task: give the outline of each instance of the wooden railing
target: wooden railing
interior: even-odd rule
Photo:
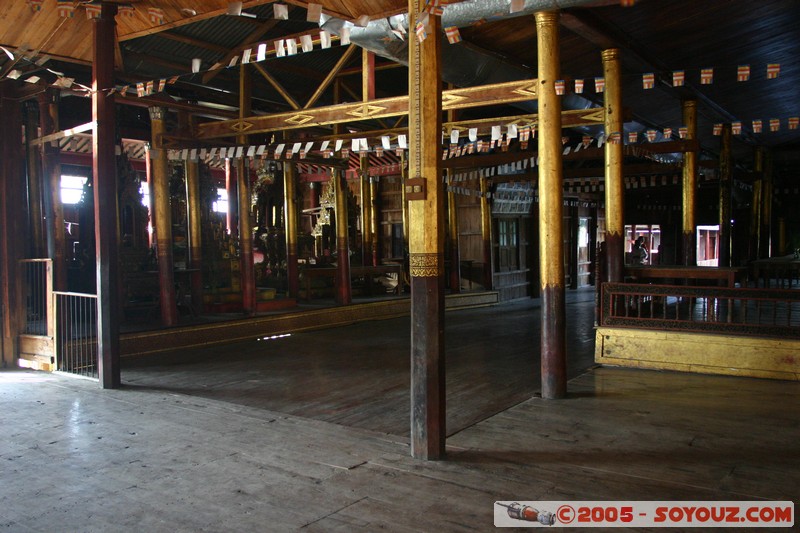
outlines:
[[[26,259],[20,261],[20,275],[23,282],[19,288],[21,292],[21,300],[23,307],[20,333],[27,335],[52,336],[52,329],[48,329],[49,319],[52,314],[50,295],[53,288],[52,259]]]
[[[737,335],[800,338],[800,291],[794,290],[733,288],[616,283],[603,283],[601,293],[601,313],[598,322],[600,326],[704,332]]]
[[[92,378],[98,378],[97,306],[97,295],[63,292],[53,292],[55,315],[55,340],[56,370],[67,373]]]

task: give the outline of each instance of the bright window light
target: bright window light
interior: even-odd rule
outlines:
[[[84,189],[84,185],[89,181],[87,177],[83,176],[61,175],[61,198],[62,204],[76,204],[80,202]]]
[[[213,208],[214,212],[221,213],[228,213],[228,196],[226,188],[218,188],[217,191],[218,195],[218,199],[213,204]]]

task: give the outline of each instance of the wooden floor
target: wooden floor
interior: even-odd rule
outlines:
[[[407,435],[408,367],[407,321],[395,319],[210,350],[209,354],[186,354],[159,361],[145,359],[124,364],[122,389],[103,391],[90,381],[30,371],[0,371],[0,530],[17,532],[88,531],[116,532],[385,531],[486,531],[493,529],[494,501],[595,500],[800,500],[800,383],[612,368],[580,370],[585,341],[593,345],[591,330],[569,329],[571,373],[566,400],[546,400],[536,397],[536,307],[521,303],[481,310],[461,311],[447,315],[448,419],[447,460],[429,463],[410,458]],[[568,304],[571,328],[588,303]],[[337,348],[328,347],[333,334],[342,339]]]
[[[270,340],[258,340],[128,360],[124,359],[122,375],[124,385],[199,396],[403,436],[409,435],[410,339],[410,318],[404,318],[366,322],[339,328],[305,332]],[[451,434],[535,395],[540,389],[539,349],[539,301],[524,300],[493,307],[453,311],[446,314],[447,432]],[[568,372],[570,377],[576,376],[594,364],[594,293],[590,290],[571,292],[569,305]]]

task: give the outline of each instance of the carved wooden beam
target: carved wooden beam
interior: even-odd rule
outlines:
[[[238,135],[245,131],[250,134],[287,130],[349,122],[359,120],[374,119],[408,114],[408,95],[380,99],[370,102],[349,103],[262,116],[250,117],[245,119],[224,121],[199,125],[199,139],[226,137]],[[537,80],[534,79],[447,90],[442,93],[442,110],[461,109],[491,105],[498,105],[537,99]]]

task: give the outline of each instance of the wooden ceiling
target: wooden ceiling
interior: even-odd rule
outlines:
[[[561,70],[565,80],[586,79],[586,92],[564,100],[574,106],[591,107],[602,103],[602,95],[594,92],[593,78],[602,75],[601,49],[618,46],[623,52],[623,100],[633,119],[625,128],[637,131],[673,129],[676,133],[682,122],[681,99],[698,99],[700,142],[707,154],[714,155],[720,139],[712,134],[714,123],[741,121],[744,132],[735,138],[736,157],[748,160],[757,145],[800,159],[800,129],[789,130],[788,118],[800,116],[800,11],[795,0],[765,0],[757,2],[721,0],[639,0],[632,8],[621,7],[616,0],[588,0],[585,6],[562,11]],[[232,115],[238,104],[236,69],[184,78],[194,57],[202,59],[203,69],[228,59],[253,43],[319,31],[318,25],[306,21],[307,1],[283,0],[289,7],[289,20],[274,20],[272,0],[243,1],[243,10],[255,18],[227,16],[229,0],[113,0],[134,9],[117,16],[117,71],[119,85],[181,74],[181,82],[166,91],[177,102],[209,102]],[[53,79],[42,67],[74,77],[86,85],[90,80],[93,22],[87,18],[84,3],[76,0],[73,18],[60,17],[56,0],[44,0],[36,12],[26,0],[0,1],[0,43],[15,59],[0,53],[0,83],[18,83],[36,74],[46,82]],[[449,51],[468,46],[491,58],[488,66],[512,65],[527,76],[536,77],[536,29],[531,16],[511,17],[507,15],[484,24],[461,27],[462,42]],[[265,61],[263,69],[302,105],[343,55],[343,46],[322,50],[315,46],[315,52]],[[316,0],[325,15],[353,21],[366,14],[373,22],[407,11],[407,0]],[[255,75],[253,110],[258,113],[285,111],[291,106],[262,75]],[[378,70],[377,96],[402,95],[407,85],[407,71],[404,67]],[[359,53],[344,66],[343,99],[357,99],[361,90]],[[736,82],[737,67],[750,64],[752,72],[749,82]],[[671,76],[674,70],[686,71],[686,87],[672,87]],[[713,85],[700,85],[700,72],[704,68],[715,68]],[[655,89],[643,90],[641,74],[651,72],[656,76]],[[778,79],[766,78],[767,64],[781,64]],[[158,8],[163,14],[163,21],[152,21],[147,9]],[[753,119],[763,122],[762,134],[753,132]],[[779,132],[770,131],[769,120],[780,119]],[[7,79],[14,69],[24,73],[17,81]],[[464,6],[480,7],[482,0],[465,0]],[[390,61],[379,58],[378,65],[388,67]],[[543,5],[554,5],[553,1],[535,0]],[[327,94],[317,105],[331,102]]]

